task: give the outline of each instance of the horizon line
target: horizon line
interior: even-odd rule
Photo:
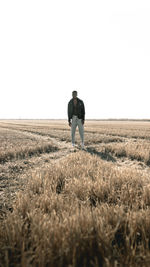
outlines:
[[[86,121],[150,121],[150,118],[88,118],[86,119],[84,120]],[[68,119],[64,118],[0,118],[0,120],[63,120],[68,121]]]

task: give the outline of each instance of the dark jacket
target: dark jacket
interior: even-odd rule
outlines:
[[[77,99],[77,114],[78,118],[83,120],[84,122],[85,116],[85,111],[84,102],[78,98]],[[68,121],[70,121],[72,119],[73,115],[73,110],[74,106],[73,102],[73,98],[69,101],[68,106]]]

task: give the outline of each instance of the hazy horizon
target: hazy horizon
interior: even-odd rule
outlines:
[[[131,119],[127,118],[95,118],[97,119],[93,118],[86,118],[85,121],[148,121],[149,123],[150,119],[150,118],[144,118],[142,119],[136,118],[137,119],[133,118],[129,118]],[[7,120],[5,121],[10,120],[35,120],[35,121],[38,120],[54,120],[58,121],[60,120],[69,122],[68,121],[68,119],[66,118],[6,118],[8,119],[4,118],[0,118],[0,121]]]

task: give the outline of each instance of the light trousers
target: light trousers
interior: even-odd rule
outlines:
[[[82,144],[84,144],[84,127],[82,123],[82,120],[77,117],[78,116],[73,115],[72,119],[71,134],[72,140],[72,144],[76,143],[75,142],[75,135],[76,127],[78,126],[80,136]]]

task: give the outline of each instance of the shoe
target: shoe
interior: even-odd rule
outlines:
[[[82,151],[83,150],[85,150],[85,148],[84,144],[81,144]]]
[[[72,143],[72,147],[75,147],[75,145],[76,144]]]

